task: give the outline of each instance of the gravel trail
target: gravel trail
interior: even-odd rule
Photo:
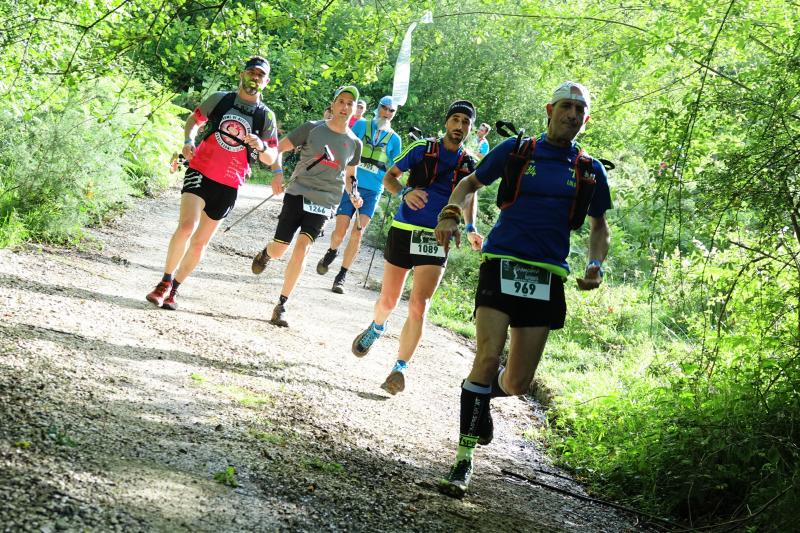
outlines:
[[[0,253],[0,531],[521,531],[642,531],[634,517],[508,476],[503,470],[582,494],[580,485],[557,470],[535,445],[521,436],[542,416],[534,404],[515,398],[493,402],[496,442],[478,450],[473,490],[462,502],[439,495],[434,483],[450,466],[457,440],[459,386],[472,360],[473,344],[446,330],[430,325],[409,369],[406,391],[391,398],[379,388],[393,362],[406,309],[402,302],[390,323],[390,330],[363,360],[350,354],[351,339],[369,323],[377,292],[361,288],[372,249],[364,248],[349,277],[344,296],[329,290],[339,260],[324,278],[313,269],[330,241],[327,234],[315,244],[300,284],[288,303],[290,329],[273,327],[268,321],[280,289],[285,261],[273,261],[259,278],[250,274],[250,258],[272,234],[281,203],[274,199],[228,234],[218,233],[200,267],[181,289],[178,312],[157,309],[143,298],[159,279],[167,243],[177,221],[179,190],[171,189],[158,198],[137,200],[129,211],[107,227],[91,230],[91,239],[74,249],[32,245]],[[267,186],[243,187],[232,221],[270,193]],[[378,254],[370,277],[379,280],[382,257]]]

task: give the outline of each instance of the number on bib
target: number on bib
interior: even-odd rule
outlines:
[[[308,213],[322,215],[328,218],[330,218],[332,214],[332,209],[312,203],[312,202],[305,198],[303,200],[303,210]]]
[[[545,301],[550,301],[550,290],[552,273],[542,268],[517,262],[509,259],[501,259],[500,282],[501,293],[514,296]]]
[[[414,255],[421,255],[439,257],[445,258],[444,247],[439,246],[434,234],[428,231],[418,230],[413,230],[412,232],[410,244],[410,253]]]

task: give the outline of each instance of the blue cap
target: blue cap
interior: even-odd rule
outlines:
[[[382,97],[379,101],[379,105],[381,106],[385,106],[391,109],[396,110],[396,108],[394,104],[392,96],[387,95],[387,96]]]

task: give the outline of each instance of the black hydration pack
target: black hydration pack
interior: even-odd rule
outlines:
[[[414,188],[425,188],[431,185],[436,178],[438,169],[439,155],[439,139],[435,138],[426,139],[426,150],[422,161],[416,165],[410,168],[409,175],[406,186]],[[453,170],[453,175],[451,185],[451,191],[465,177],[474,171],[477,164],[475,158],[468,154],[466,150],[462,148],[462,152]]]
[[[214,107],[208,116],[208,120],[198,136],[200,140],[196,144],[198,146],[209,137],[218,132],[225,136],[232,144],[245,145],[244,140],[219,130],[222,118],[229,109],[234,108],[242,114],[252,117],[253,123],[252,133],[260,138],[266,122],[266,114],[267,108],[263,103],[259,101],[252,112],[242,107],[236,106],[235,103],[237,92],[227,92]],[[246,145],[250,159],[254,161],[258,159],[258,153]]]
[[[529,137],[523,137],[519,134],[515,147],[506,159],[504,170],[497,196],[496,203],[500,209],[505,209],[514,204],[519,196],[523,177],[530,163],[534,160],[535,148],[537,139]],[[574,162],[574,172],[576,183],[569,214],[569,225],[571,230],[578,230],[583,224],[596,187],[596,178],[593,164],[595,160],[579,147],[579,152]]]

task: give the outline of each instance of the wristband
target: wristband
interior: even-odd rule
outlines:
[[[476,232],[476,228],[474,224],[470,223],[466,223],[465,225],[465,229],[467,233],[471,233]]]
[[[462,215],[462,211],[461,207],[455,204],[447,204],[441,211],[438,215],[437,221],[441,221],[445,219],[450,219],[455,220],[457,224],[461,222]]]
[[[588,270],[588,268],[593,266],[597,266],[599,269],[598,274],[599,272],[600,277],[603,277],[604,273],[604,272],[602,268],[602,261],[601,261],[597,259],[593,259],[588,262],[586,269]]]
[[[194,146],[194,140],[190,139],[186,139],[184,142],[184,145],[190,145]]]
[[[285,171],[281,168],[277,168],[279,169],[275,169],[271,170],[272,174],[282,173]]]
[[[398,194],[402,200],[403,199],[404,199],[406,194],[407,194],[414,189],[411,187],[404,187]]]

